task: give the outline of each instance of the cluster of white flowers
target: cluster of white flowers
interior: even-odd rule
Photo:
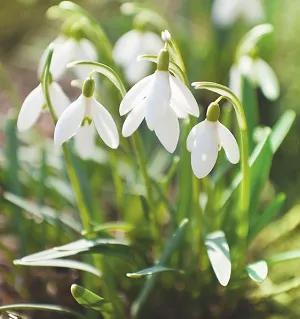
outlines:
[[[55,81],[60,78],[67,63],[76,60],[95,60],[97,56],[96,51],[91,43],[85,39],[77,40],[60,37],[54,41],[54,48],[53,59],[50,67],[51,81],[49,85],[49,91],[51,102],[58,117],[54,133],[54,143],[59,146],[74,136],[76,152],[83,158],[88,158],[92,155],[95,148],[96,131],[107,146],[114,149],[119,146],[119,137],[117,127],[112,117],[105,107],[98,102],[94,96],[95,88],[95,82],[92,77],[93,72],[88,75],[90,69],[76,75],[83,81],[82,94],[72,104]],[[128,114],[122,128],[122,135],[127,138],[136,131],[144,118],[149,129],[155,132],[159,140],[168,152],[173,153],[176,149],[179,139],[180,130],[179,119],[184,119],[191,115],[199,118],[199,107],[191,91],[177,78],[169,72],[169,53],[166,46],[158,53],[157,69],[155,73],[140,80],[126,94],[120,105],[119,111],[121,116]],[[191,154],[191,163],[194,174],[199,178],[205,177],[213,168],[217,159],[218,151],[223,147],[229,162],[236,164],[239,160],[239,150],[236,140],[230,131],[218,121],[220,112],[218,103],[212,103],[208,109],[206,119],[192,129],[187,139],[187,149]],[[131,82],[137,78],[135,74],[135,63],[132,57],[144,52],[148,48],[154,50],[163,43],[159,37],[149,33],[141,34],[131,31],[122,39],[117,42],[114,52],[114,57],[128,67],[127,73]],[[23,103],[18,119],[18,131],[24,131],[32,127],[37,120],[41,111],[45,109],[46,103],[41,84],[30,93]],[[140,41],[139,50],[132,50],[132,46],[125,46],[127,37],[134,37],[135,41]],[[47,49],[41,59],[39,71],[40,75],[49,50]],[[171,41],[171,34],[165,30],[162,34],[163,41],[167,42]],[[144,69],[138,72],[138,77],[148,70]]]

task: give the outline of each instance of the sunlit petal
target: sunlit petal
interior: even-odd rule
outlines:
[[[91,158],[95,150],[95,139],[96,131],[95,127],[93,123],[89,124],[86,124],[78,129],[75,136],[74,137],[74,142],[75,148],[78,154],[82,159],[86,159]]]
[[[89,101],[85,97],[81,95],[78,99],[68,106],[66,110],[62,114],[59,118],[55,128],[54,135],[54,142],[57,146],[62,144],[73,136],[81,125],[85,112],[85,106]]]
[[[153,80],[151,83],[148,94],[145,101],[146,105],[146,121],[148,126],[150,130],[154,130],[156,124],[164,114],[169,106],[170,102],[171,92],[169,76],[169,72],[163,71],[156,71],[154,74]]]
[[[49,87],[49,90],[51,102],[55,110],[57,116],[59,117],[63,112],[70,104],[71,103],[69,99],[62,89],[58,83],[54,82],[53,81]]]
[[[39,117],[44,104],[46,103],[45,100],[41,84],[37,87],[31,92],[29,94],[24,101],[19,114],[17,123],[17,127],[20,132],[26,131],[30,128],[35,124]]]
[[[232,133],[222,124],[219,122],[217,122],[217,125],[220,143],[223,148],[228,159],[231,163],[235,164],[239,162],[240,157],[239,148],[236,140]]]
[[[191,159],[192,169],[194,173],[198,178],[202,178],[206,176],[210,173],[214,166],[216,162],[218,153],[218,137],[216,123],[205,120],[205,128],[200,130],[196,132],[196,140],[193,148],[191,154]]]
[[[119,143],[119,137],[116,125],[112,117],[108,111],[97,101],[93,98],[92,99],[91,106],[92,118],[93,120],[98,133],[104,142],[105,144],[114,149],[118,147]]]
[[[177,146],[179,138],[179,133],[180,131],[178,119],[174,111],[169,107],[166,111],[164,115],[158,122],[155,127],[155,132],[158,138],[162,144],[168,152],[173,153],[175,150]]]
[[[171,104],[175,104],[179,106],[186,112],[196,117],[199,117],[199,108],[197,103],[193,95],[189,89],[178,79],[173,76],[170,75],[170,81],[172,93],[171,102]]]
[[[206,125],[205,126],[206,121],[203,121],[193,127],[189,134],[187,138],[187,140],[186,147],[187,145],[187,150],[191,152],[193,148],[195,145],[196,137],[198,133],[198,136],[201,136],[204,129],[205,129]]]
[[[122,135],[125,137],[127,137],[133,134],[137,129],[139,127],[145,116],[145,103],[141,102],[142,103],[138,105],[130,112],[125,121],[122,128]]]
[[[133,86],[127,93],[121,102],[119,112],[121,116],[124,115],[132,110],[134,106],[133,102],[138,102],[138,98],[142,99],[146,96],[142,96],[141,92],[145,92],[144,89],[150,84],[152,79],[153,79],[154,75],[151,75],[143,79]]]
[[[212,11],[212,18],[215,24],[222,27],[228,27],[232,25],[240,14],[241,12],[241,1],[239,0],[215,0],[213,4]],[[248,1],[250,0],[245,0]]]
[[[257,59],[253,64],[254,64],[255,74],[257,82],[266,98],[267,98],[272,101],[276,100],[279,96],[280,92],[280,89],[278,79],[275,73],[268,63],[261,59]]]

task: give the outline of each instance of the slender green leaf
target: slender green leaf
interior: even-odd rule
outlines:
[[[15,304],[3,306],[0,306],[0,313],[1,311],[18,310],[16,309],[25,310],[35,310],[50,311],[54,312],[67,314],[72,315],[80,319],[85,319],[85,316],[79,313],[64,307],[55,305],[45,304],[35,304],[26,303],[22,304]]]
[[[300,249],[297,250],[289,251],[283,253],[277,254],[271,257],[266,258],[267,262],[270,264],[274,264],[276,263],[288,261],[300,258]]]
[[[249,276],[253,281],[260,282],[264,281],[266,279],[268,272],[268,264],[263,260],[247,265],[246,268],[246,270]]]
[[[104,305],[108,303],[105,299],[101,297],[87,289],[81,286],[74,284],[71,287],[71,293],[73,297],[77,302],[79,304],[87,308],[91,308],[100,312],[104,310]]]
[[[267,209],[263,212],[259,218],[254,220],[253,221],[250,225],[249,230],[249,234],[248,236],[250,241],[267,225],[271,222],[271,221],[280,211],[284,203],[286,198],[285,194],[282,193],[278,195],[277,196]]]
[[[81,67],[86,69],[88,67],[90,68],[90,72],[95,71],[107,77],[116,87],[119,91],[122,97],[124,97],[126,93],[126,91],[125,87],[123,83],[115,71],[106,65],[101,63],[88,61],[76,61],[71,63],[70,63],[66,66],[69,68],[76,67],[80,68]]]
[[[155,266],[147,268],[137,272],[131,273],[127,273],[126,276],[130,278],[139,278],[163,272],[178,272],[183,273],[180,270],[163,266],[159,265],[155,265]]]
[[[82,235],[86,236],[87,234],[96,233],[106,231],[118,231],[129,232],[133,230],[133,226],[128,223],[124,222],[108,222],[110,223],[105,223],[94,226],[91,231],[89,233],[85,230],[82,231]]]
[[[23,259],[19,259],[21,260],[15,260],[14,263],[15,265],[19,265],[35,267],[53,267],[66,268],[75,269],[83,271],[88,272],[95,275],[96,276],[101,277],[102,275],[100,271],[96,268],[88,264],[82,262],[66,259],[60,259],[36,261],[26,261]]]
[[[53,209],[47,206],[40,206],[30,201],[24,199],[14,194],[7,192],[6,191],[3,195],[4,198],[15,205],[23,209],[27,212],[34,216],[46,221],[54,225],[57,225],[57,219],[65,227],[70,229],[78,234],[81,230],[81,225],[75,221],[72,217],[66,214],[57,212]]]

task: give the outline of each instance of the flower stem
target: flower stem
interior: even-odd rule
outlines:
[[[91,230],[90,220],[90,216],[89,211],[85,203],[79,180],[78,179],[77,175],[72,162],[71,155],[67,146],[65,143],[62,147],[66,163],[66,165],[70,181],[72,185],[75,195],[83,227],[85,231],[90,232]],[[46,101],[55,125],[58,119],[52,104],[49,91],[50,70],[50,66],[53,53],[53,49],[50,49],[45,65],[42,76],[42,83]]]

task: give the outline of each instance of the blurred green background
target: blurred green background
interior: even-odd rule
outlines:
[[[49,7],[58,3],[58,1],[42,0],[1,0],[0,19],[0,60],[1,64],[0,75],[0,111],[1,117],[0,122],[2,129],[13,108],[18,111],[24,98],[38,83],[36,72],[38,59],[45,48],[60,32],[61,21],[45,19],[45,12]],[[228,85],[228,71],[233,62],[236,47],[241,38],[252,26],[240,19],[229,29],[220,29],[211,21],[212,0],[163,0],[138,1],[156,10],[169,21],[169,29],[181,48],[190,82],[197,81],[212,81]],[[300,1],[292,0],[264,0],[263,2],[266,15],[265,21],[274,25],[274,33],[266,38],[260,46],[260,56],[272,66],[279,78],[281,89],[280,98],[275,102],[270,102],[259,92],[261,123],[272,127],[284,109],[294,109],[299,115],[300,103],[298,96],[300,89],[300,39],[299,35],[300,25]],[[275,156],[271,172],[271,182],[266,187],[266,197],[271,197],[275,191],[287,193],[287,200],[283,212],[295,206],[293,214],[299,214],[299,208],[300,172],[299,168],[300,150],[299,142],[300,122],[298,117],[291,131]],[[123,1],[107,0],[88,0],[84,1],[73,1],[81,5],[99,21],[113,43],[123,34],[132,28],[132,17],[122,15],[119,8]],[[201,92],[194,92],[200,104],[204,108],[212,101],[212,95]],[[44,191],[33,183],[26,186],[25,195],[39,193],[42,199]],[[51,136],[52,129],[43,118],[38,126],[44,135]],[[51,237],[50,246],[63,243],[63,236],[47,233]],[[16,142],[13,140],[5,140],[5,135],[0,131],[0,147]],[[62,84],[67,93],[71,94],[75,91],[70,87],[68,80],[63,80]],[[11,260],[19,253],[10,240]],[[0,275],[0,281],[12,283],[12,278],[8,276],[3,280]],[[85,166],[89,178],[94,168]],[[11,299],[3,299],[7,302],[12,302],[18,299],[12,294]],[[292,248],[288,243],[282,243],[282,249]],[[69,284],[58,288],[69,292]],[[56,201],[56,208],[62,207],[65,203]],[[0,188],[4,177],[0,170]],[[4,203],[0,197],[0,215]],[[31,285],[38,288],[40,283],[38,280]],[[55,296],[51,288],[47,286],[48,292]],[[98,178],[106,180],[108,173]],[[297,236],[291,246],[298,243]],[[43,302],[37,295],[33,299]],[[0,156],[0,166],[5,160]],[[36,250],[43,248],[36,243]],[[42,238],[44,228],[39,232]],[[298,290],[293,299],[297,300]],[[3,227],[0,218],[0,229]],[[31,193],[30,187],[35,188]],[[67,198],[69,189],[66,189]],[[14,175],[10,180],[14,181]],[[14,186],[15,190],[20,186]],[[277,281],[281,279],[279,274]],[[64,274],[59,274],[64,278]]]

